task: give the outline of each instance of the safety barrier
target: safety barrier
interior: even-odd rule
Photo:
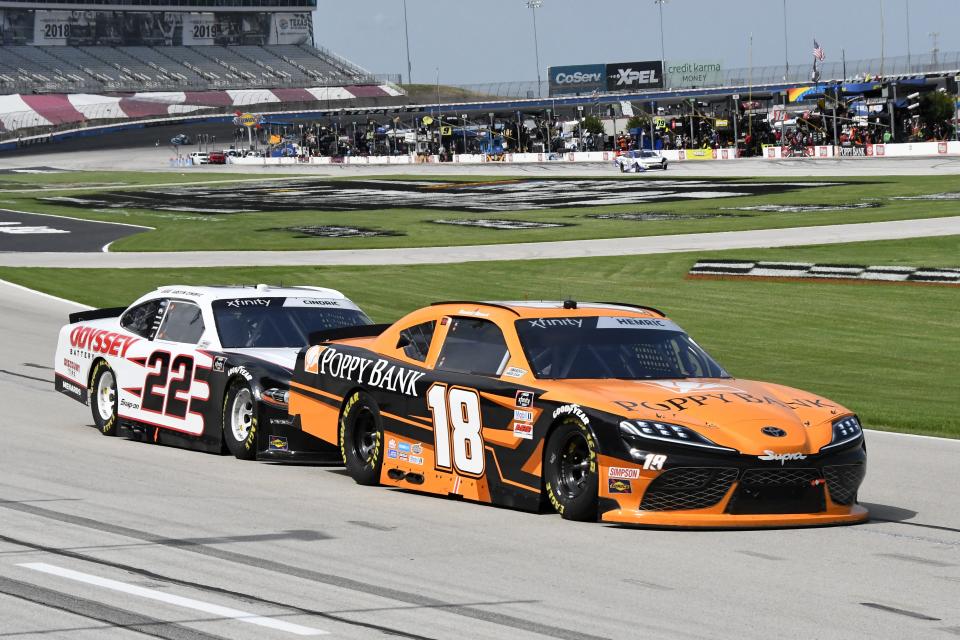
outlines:
[[[813,146],[796,149],[788,147],[766,146],[761,157],[765,159],[822,159],[838,157],[912,157],[960,155],[960,142],[952,141],[868,145],[847,147],[835,147],[827,145]],[[374,165],[442,163],[438,155],[425,156],[395,155],[391,156],[356,156],[334,157],[281,157],[277,158],[261,157],[228,158],[228,163],[240,165],[259,165],[263,166],[309,164],[314,165]],[[452,159],[453,164],[503,163],[508,164],[543,163],[598,163],[613,162],[617,154],[612,151],[597,152],[535,153],[507,153],[494,155],[480,154],[455,154]],[[665,150],[660,153],[669,162],[710,161],[724,161],[735,160],[741,157],[736,148],[711,149]]]

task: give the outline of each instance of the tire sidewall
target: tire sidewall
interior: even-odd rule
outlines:
[[[94,422],[100,432],[107,436],[117,436],[119,431],[118,414],[118,387],[116,374],[105,360],[99,360],[94,366],[91,377],[91,385],[88,394],[91,399],[90,403]],[[108,372],[113,376],[114,397],[111,417],[104,421],[99,412],[99,395],[97,391],[101,377]]]
[[[543,476],[545,493],[552,507],[565,519],[583,521],[595,521],[597,517],[599,488],[597,452],[596,440],[589,428],[576,418],[565,418],[551,433],[544,449]],[[580,495],[571,498],[562,492],[560,478],[560,447],[575,433],[582,435],[586,442],[590,458],[590,469],[586,487]]]
[[[342,459],[348,473],[359,485],[375,485],[379,484],[383,460],[383,432],[382,421],[378,406],[370,395],[362,391],[355,391],[348,395],[344,403],[339,422],[339,442]],[[368,412],[375,424],[375,442],[372,456],[367,461],[360,458],[352,445],[359,419]]]
[[[251,386],[243,380],[236,379],[229,384],[224,401],[222,426],[223,440],[229,452],[239,459],[250,460],[255,458],[257,450],[256,446],[258,426],[258,416],[256,396]],[[236,440],[232,426],[232,410],[234,401],[238,393],[245,388],[251,395],[253,407],[253,413],[251,425],[246,436],[243,440]]]

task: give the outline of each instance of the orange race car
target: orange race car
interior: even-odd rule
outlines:
[[[851,411],[823,397],[780,385],[732,378],[682,329],[655,309],[628,304],[557,302],[447,302],[416,310],[389,327],[352,329],[347,339],[319,334],[300,355],[293,375],[289,410],[304,431],[340,447],[348,473],[360,484],[381,484],[534,511],[549,504],[565,518],[658,526],[701,527],[758,527],[851,523],[866,520],[868,513],[856,500],[866,467],[866,451],[860,423]]]

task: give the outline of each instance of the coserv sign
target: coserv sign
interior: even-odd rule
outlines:
[[[549,87],[551,95],[600,91],[604,91],[606,86],[605,73],[605,64],[591,64],[589,65],[579,65],[556,67],[549,67]]]
[[[660,61],[641,61],[639,62],[631,62],[607,64],[605,72],[606,78],[606,90],[611,91],[625,91],[645,89],[660,88],[664,87],[662,65]]]

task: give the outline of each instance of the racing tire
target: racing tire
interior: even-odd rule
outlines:
[[[105,361],[99,360],[94,367],[90,389],[90,403],[93,420],[99,431],[106,436],[117,436],[119,431],[118,414],[118,398],[116,377],[110,366]]]
[[[627,168],[621,163],[619,166],[620,171],[621,173],[625,173],[627,172]]]
[[[222,427],[223,439],[229,452],[239,459],[250,460],[256,458],[257,422],[257,402],[254,394],[249,384],[242,380],[234,380],[230,385],[225,396],[223,411],[223,423]]]
[[[545,491],[550,504],[564,519],[580,521],[593,521],[597,520],[599,486],[595,438],[587,427],[577,418],[567,418],[550,435],[544,450],[543,474]]]
[[[668,166],[668,164],[666,160],[663,160],[661,164],[663,172],[664,171],[666,171]]]
[[[347,471],[357,484],[371,486],[378,485],[383,461],[383,434],[382,421],[377,404],[368,393],[357,391],[350,395],[344,404],[339,423],[339,441],[342,457]]]

